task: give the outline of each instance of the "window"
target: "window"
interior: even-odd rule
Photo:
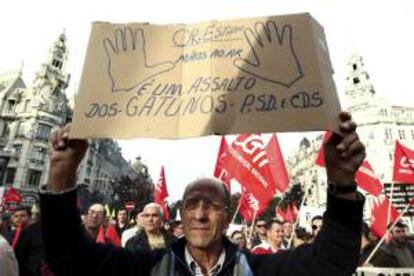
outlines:
[[[413,139],[414,141],[414,130],[411,130],[412,141]]]
[[[406,139],[405,130],[400,130],[398,131],[400,140],[405,140]]]
[[[16,172],[16,168],[7,168],[5,175],[4,182],[6,185],[9,184],[13,184]]]
[[[44,140],[48,140],[52,127],[49,125],[44,124],[40,123],[38,127],[37,132],[36,138],[39,139]]]
[[[46,149],[42,147],[36,146],[34,146],[32,151],[31,153],[30,160],[33,161],[38,164],[43,164],[45,160],[46,156]]]
[[[354,77],[356,78],[353,78],[353,82],[354,84],[358,84],[360,81],[358,77]]]
[[[385,139],[388,140],[392,140],[392,132],[390,128],[386,128],[385,131]]]
[[[352,66],[354,71],[357,70],[357,64],[353,64]]]
[[[37,187],[39,186],[42,172],[37,170],[29,170],[27,176],[27,180],[26,182],[28,186]]]
[[[13,111],[14,109],[15,103],[16,103],[14,99],[9,99],[7,102],[6,112],[7,111]]]
[[[26,100],[24,106],[24,111],[23,109],[24,112],[28,111],[28,108],[30,104],[30,100]]]
[[[10,132],[10,129],[8,123],[4,123],[2,134],[2,137],[8,137]]]

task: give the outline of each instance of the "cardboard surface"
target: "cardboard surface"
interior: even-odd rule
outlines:
[[[79,90],[75,103],[75,112],[71,136],[79,138],[101,137],[122,138],[148,137],[165,138],[178,138],[217,134],[321,130],[335,125],[340,106],[332,76],[333,72],[322,27],[308,14],[291,15],[209,22],[188,25],[114,24],[99,22],[93,23]]]

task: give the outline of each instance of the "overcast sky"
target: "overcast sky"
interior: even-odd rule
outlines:
[[[378,95],[386,98],[396,105],[414,106],[414,99],[411,81],[413,77],[414,49],[413,29],[414,25],[414,1],[362,1],[306,0],[302,1],[222,0],[196,1],[192,0],[166,1],[157,0],[145,1],[41,1],[24,1],[15,0],[2,3],[0,22],[0,73],[20,68],[24,60],[24,79],[29,86],[35,73],[46,57],[50,46],[62,31],[66,32],[70,52],[68,69],[72,76],[70,85],[67,91],[68,95],[72,95],[79,81],[91,24],[92,21],[129,22],[147,22],[163,24],[176,23],[188,23],[214,19],[228,19],[242,17],[251,17],[303,12],[309,12],[324,26],[334,68],[336,72],[334,76],[340,97],[343,97],[346,74],[346,60],[353,51],[359,52],[364,58],[365,64]],[[161,165],[165,166],[168,189],[172,200],[180,199],[185,184],[199,176],[212,176],[219,140],[216,136],[203,138],[174,141],[143,139],[121,142],[124,156],[130,160],[139,154],[148,166],[155,182],[158,178]],[[296,148],[303,134],[280,134],[279,139],[285,156]]]

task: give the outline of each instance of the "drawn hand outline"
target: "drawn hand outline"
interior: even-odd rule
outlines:
[[[144,31],[141,29],[133,29],[129,27],[119,28],[115,30],[114,40],[107,38],[103,39],[103,44],[108,60],[108,74],[112,84],[112,92],[125,91],[129,91],[133,89],[143,82],[158,75],[172,70],[175,66],[174,62],[167,61],[151,65],[148,64],[146,53]],[[144,67],[147,69],[143,71],[141,70],[138,75],[132,74],[126,71],[132,68],[140,69]]]
[[[292,38],[292,26],[289,24],[285,24],[280,31],[273,20],[267,20],[266,25],[262,22],[256,22],[254,28],[246,28],[244,31],[245,38],[250,46],[253,57],[249,59],[241,58],[240,57],[233,60],[233,65],[242,71],[263,80],[282,85],[288,88],[304,76],[301,66],[293,47]],[[274,73],[274,64],[277,64],[278,71]]]

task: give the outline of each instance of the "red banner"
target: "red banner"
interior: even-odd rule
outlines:
[[[290,183],[288,173],[285,164],[283,156],[281,151],[276,134],[273,134],[266,148],[267,155],[269,160],[270,172],[272,176],[273,184],[276,189],[283,193],[288,189]]]
[[[283,210],[283,209],[279,207],[277,211],[277,216],[283,221],[295,222],[298,214],[298,212],[297,208],[293,204],[289,204],[286,209],[287,210]]]
[[[168,208],[166,202],[166,198],[169,196],[167,188],[165,174],[164,168],[162,165],[161,169],[159,181],[157,183],[154,188],[154,202],[158,204],[163,208],[165,221],[166,220],[170,220],[170,216]]]
[[[410,184],[414,184],[414,151],[404,146],[398,141],[396,141],[394,156],[394,162],[393,181],[398,182]]]
[[[239,212],[247,222],[251,222],[254,218],[259,216],[266,210],[267,206],[267,204],[262,204],[250,193],[244,190],[242,193],[240,200],[240,205]]]
[[[225,167],[224,160],[226,155],[229,154],[229,147],[225,138],[225,136],[222,136],[218,153],[217,158],[214,174],[214,178],[215,177],[223,181],[226,185],[230,192],[230,185],[231,177],[230,175]]]
[[[383,188],[383,185],[373,170],[371,166],[367,160],[365,160],[360,167],[355,176],[355,180],[360,188],[361,188],[368,192],[377,197],[379,196]]]
[[[378,237],[381,238],[386,232],[389,223],[393,222],[398,216],[399,215],[399,211],[392,205],[391,206],[391,211],[390,220],[388,223],[388,211],[390,207],[390,202],[388,198],[385,198],[382,200],[379,199],[379,201],[372,209],[372,220],[371,229],[374,234]]]
[[[229,174],[239,182],[248,192],[252,193],[257,200],[266,204],[271,200],[275,192],[275,189],[272,183],[272,177],[270,172],[269,161],[261,136],[256,134],[239,134],[229,149],[229,153],[222,159]]]
[[[325,167],[324,152],[324,145],[329,139],[332,135],[332,132],[328,131],[326,131],[323,137],[323,138],[320,149],[318,153],[317,157],[315,161],[316,164],[322,167]]]

